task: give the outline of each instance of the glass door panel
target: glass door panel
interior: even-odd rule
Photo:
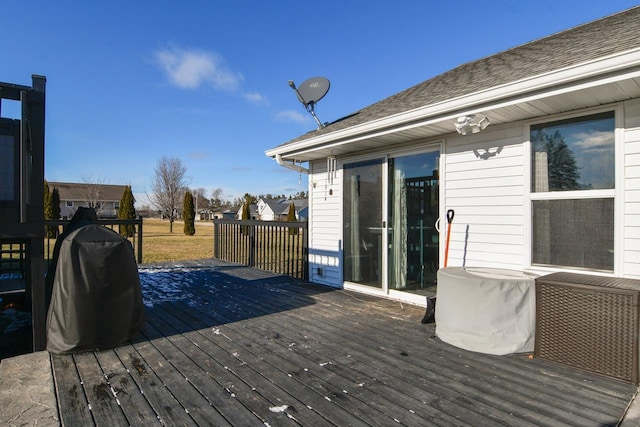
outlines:
[[[344,175],[343,202],[343,226],[344,248],[343,277],[345,281],[382,288],[382,258],[383,252],[382,183],[384,162],[381,158],[374,160],[345,164],[343,170]]]
[[[388,230],[389,238],[388,257],[389,261],[388,278],[389,289],[392,289],[427,295],[435,293],[436,275],[439,264],[439,234],[434,226],[439,214],[439,174],[438,169],[439,151],[431,152],[389,159],[388,166],[389,197],[388,210]]]

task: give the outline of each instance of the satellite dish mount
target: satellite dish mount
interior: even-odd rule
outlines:
[[[318,118],[315,113],[315,104],[326,95],[330,87],[330,83],[329,80],[323,77],[314,77],[304,81],[298,88],[292,80],[288,81],[289,86],[296,92],[298,99],[309,113],[313,116],[318,125],[318,129],[324,128],[325,126]]]

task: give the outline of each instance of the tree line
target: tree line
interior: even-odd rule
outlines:
[[[227,208],[236,208],[242,206],[242,219],[249,219],[249,206],[261,198],[266,200],[297,199],[307,198],[307,192],[301,191],[291,196],[267,194],[253,195],[247,192],[241,197],[230,200],[225,199],[221,188],[217,188],[211,191],[211,197],[207,198],[205,188],[190,189],[187,187],[186,168],[180,159],[176,157],[162,157],[156,165],[151,183],[151,193],[147,196],[151,204],[163,217],[169,220],[170,233],[173,231],[173,223],[180,215],[185,222],[185,234],[188,234],[186,222],[191,221],[191,217],[195,218],[195,214],[205,209],[216,210]],[[179,209],[182,203],[182,210]]]
[[[147,196],[154,210],[160,213],[162,217],[169,220],[169,231],[173,233],[173,223],[180,217],[184,223],[184,234],[189,235],[195,235],[195,215],[204,210],[214,211],[226,208],[237,208],[242,206],[242,219],[249,219],[249,206],[261,199],[269,200],[302,199],[307,197],[305,190],[288,196],[283,195],[265,194],[254,195],[247,193],[232,200],[225,199],[221,188],[217,188],[211,191],[210,197],[207,197],[207,191],[203,188],[189,189],[187,185],[186,168],[180,159],[176,157],[163,157],[157,162],[151,182],[151,191]],[[44,183],[44,215],[46,220],[55,220],[60,219],[60,196],[57,188],[50,189],[47,181]],[[130,186],[125,186],[118,210],[118,219],[136,219],[135,199]],[[102,181],[96,182],[90,177],[82,177],[86,188],[85,203],[88,207],[99,206],[100,197],[99,190]],[[135,225],[122,225],[119,229],[120,234],[126,237],[133,237],[135,230]],[[57,237],[57,227],[47,226],[45,231],[48,238],[53,238]],[[296,218],[292,203],[288,217]]]

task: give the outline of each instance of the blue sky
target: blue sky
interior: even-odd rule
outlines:
[[[286,82],[293,79],[298,84],[315,75],[330,79],[331,89],[315,108],[321,121],[332,121],[468,61],[474,60],[634,6],[634,1],[506,1],[481,2],[460,0],[455,2],[415,1],[228,1],[200,0],[139,2],[112,0],[105,2],[58,0],[2,0],[0,7],[0,82],[30,85],[32,73],[47,76],[46,150],[45,175],[49,181],[81,182],[88,178],[104,183],[131,185],[139,205],[145,204],[155,166],[162,156],[177,156],[185,164],[190,188],[221,189],[228,200],[250,194],[289,194],[307,190],[307,179],[265,157],[264,151],[316,128],[315,121],[304,109]],[[12,116],[13,103],[3,102],[3,117]]]

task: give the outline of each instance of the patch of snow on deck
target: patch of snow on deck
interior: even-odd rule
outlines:
[[[4,329],[4,333],[9,333],[14,332],[18,330],[23,327],[30,326],[32,321],[31,320],[31,313],[17,310],[12,308],[0,311],[0,324],[6,324]]]
[[[194,286],[198,286],[204,283],[209,284],[213,283],[213,276],[215,276],[209,268],[186,268],[180,265],[166,267],[145,267],[139,268],[139,273],[144,302],[145,306],[152,307],[156,304],[173,301],[183,301],[189,305],[196,304],[195,298],[191,288]]]

